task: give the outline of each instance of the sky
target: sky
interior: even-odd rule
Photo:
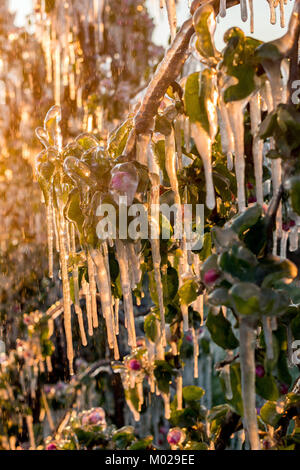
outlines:
[[[254,21],[255,29],[253,37],[265,41],[269,41],[283,35],[286,30],[281,28],[278,20],[276,25],[271,25],[269,21],[269,9],[267,0],[254,0]],[[232,26],[238,26],[242,28],[248,36],[250,33],[250,28],[249,21],[243,24],[240,17],[240,5],[228,9],[226,18],[221,18],[217,27],[215,39],[217,48],[222,49],[223,45],[223,37],[225,32]],[[154,41],[158,44],[165,46],[167,45],[169,34],[167,15],[166,11],[159,8],[159,0],[146,0],[151,14],[155,18],[156,27],[154,33]],[[20,26],[24,24],[26,15],[32,11],[33,0],[10,0],[10,4],[11,10],[16,12],[16,24]],[[177,13],[179,26],[189,15],[188,0],[178,0],[177,5]],[[287,23],[293,7],[294,1],[289,0],[285,8],[286,14],[286,23]]]

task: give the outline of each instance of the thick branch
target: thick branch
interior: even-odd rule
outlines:
[[[188,48],[190,40],[194,31],[192,17],[183,24],[171,46],[168,50],[163,60],[157,69],[148,87],[139,109],[135,117],[135,121],[134,128],[128,140],[125,152],[129,160],[135,160],[135,149],[136,137],[140,134],[146,134],[151,131],[153,123],[153,119],[157,111],[161,101],[171,83],[175,81],[189,55]],[[191,14],[200,6],[206,4],[213,4],[217,14],[219,10],[219,0],[195,0],[191,6]],[[240,0],[227,0],[227,9],[238,4]]]

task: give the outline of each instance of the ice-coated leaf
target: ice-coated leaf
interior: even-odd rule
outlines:
[[[217,345],[226,350],[232,350],[238,347],[239,343],[232,330],[231,323],[224,316],[221,310],[218,315],[213,315],[211,311],[209,313],[206,321],[206,325],[210,333],[212,339]]]
[[[258,286],[252,283],[248,282],[241,282],[236,284],[230,289],[229,293],[230,301],[232,306],[237,313],[241,315],[254,315],[254,316],[259,314],[259,302],[261,289]]]
[[[202,398],[205,393],[205,391],[200,387],[192,385],[188,386],[184,386],[182,391],[183,397],[185,401],[185,402],[189,402],[198,401]]]

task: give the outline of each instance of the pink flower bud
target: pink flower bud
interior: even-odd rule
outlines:
[[[47,445],[46,450],[57,450],[57,447],[55,443],[51,443]]]
[[[130,174],[126,172],[118,172],[111,178],[110,185],[111,189],[118,191],[126,192],[126,191],[128,187],[131,183],[132,178]]]
[[[265,374],[265,372],[264,367],[261,365],[257,365],[256,368],[256,374],[259,378],[263,378]]]
[[[220,276],[220,274],[215,269],[211,269],[206,272],[205,272],[204,276],[204,280],[205,284],[211,284],[215,283],[215,282]]]
[[[141,363],[136,359],[131,359],[129,362],[129,368],[134,371],[139,371],[141,368]]]
[[[179,428],[174,428],[170,429],[167,436],[167,440],[170,445],[177,445],[181,443],[185,438],[185,433]]]
[[[103,409],[101,408],[94,408],[96,409],[92,410],[88,417],[88,424],[95,425],[101,425],[105,424],[105,413]]]

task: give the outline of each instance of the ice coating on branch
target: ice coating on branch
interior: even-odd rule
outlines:
[[[263,195],[263,141],[258,137],[261,120],[261,111],[260,94],[256,93],[250,100],[250,107],[251,129],[252,134],[253,138],[253,146],[252,146],[254,165],[254,169],[256,185],[256,197],[258,204],[262,205],[264,200]]]
[[[171,41],[173,41],[176,35],[177,21],[176,11],[176,7],[175,0],[166,0],[166,5],[168,17],[169,27],[170,27]]]
[[[251,450],[260,450],[260,444],[257,421],[256,408],[255,377],[255,350],[256,334],[252,320],[247,318],[240,318],[240,353],[241,371],[242,393],[244,412],[244,425],[250,444]]]

